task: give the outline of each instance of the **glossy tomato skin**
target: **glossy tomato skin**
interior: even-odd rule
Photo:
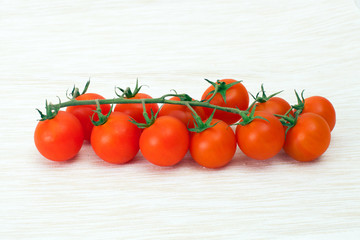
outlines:
[[[265,102],[261,103],[256,103],[256,107],[255,111],[264,111],[268,112],[272,114],[285,115],[286,112],[291,109],[291,105],[285,100],[283,98],[277,97],[271,97],[270,99]]]
[[[284,151],[290,156],[296,160],[305,162],[314,160],[322,155],[327,149],[330,143],[331,137],[331,132],[329,127],[326,121],[320,116],[316,114],[312,113],[302,113],[298,118],[295,126],[289,129],[286,136],[286,140],[284,146]]]
[[[153,164],[160,166],[171,166],[176,164],[181,161],[187,152],[189,147],[189,134],[187,129],[185,125],[179,120],[171,116],[163,116],[157,118],[153,124],[149,127],[144,129],[141,135],[140,140],[140,149],[143,155],[147,160]]]
[[[158,115],[159,117],[164,116],[172,116],[178,119],[184,123],[187,127],[192,128],[194,127],[194,119],[192,113],[192,112],[188,107],[184,105],[168,104],[164,104],[161,108]],[[203,108],[195,106],[193,108],[201,119],[203,120],[206,118],[205,113]],[[176,101],[180,101],[180,97],[173,97],[168,100]]]
[[[305,101],[304,108],[302,112],[303,113],[307,113],[309,112],[317,114],[321,116],[325,119],[329,126],[331,131],[332,131],[335,125],[336,121],[336,114],[335,110],[333,106],[329,100],[323,97],[319,96],[311,96],[313,97],[306,98]]]
[[[84,136],[82,127],[79,121],[75,116],[70,113],[63,111],[59,111],[57,115],[54,118],[42,121],[39,122],[35,130],[34,137],[35,144],[39,152],[46,158],[50,160],[57,161],[65,161],[73,158],[80,150],[82,146],[84,140]]]
[[[268,120],[268,121],[261,119],[255,119],[247,125],[238,125],[236,129],[236,134],[237,142],[242,152],[247,156],[253,159],[259,160],[263,160],[268,159],[275,156],[282,148],[284,144],[285,138],[285,132],[283,127],[279,119],[272,114],[268,112],[263,111],[255,112],[254,116],[259,116],[264,118]]]
[[[91,117],[94,115],[94,121],[98,121],[98,117],[96,113],[95,116],[93,111],[97,109],[96,105],[80,105],[78,106],[71,106],[67,107],[66,111],[71,113],[76,117],[77,117],[83,127],[84,137],[85,140],[90,141],[90,138],[93,127],[93,125],[91,121]],[[105,99],[104,97],[98,94],[94,93],[86,93],[74,98],[77,100],[86,100]],[[101,107],[100,105],[102,114],[107,115],[110,110],[110,105],[108,104],[102,104]]]
[[[145,119],[143,115],[143,105],[139,103],[135,103],[133,104],[117,104],[115,107],[114,111],[121,112],[122,112],[128,115],[133,118],[136,122],[141,123],[146,123]],[[154,103],[148,103],[150,104],[145,104],[146,112],[149,118],[151,118],[151,110],[155,115],[159,109],[158,104]],[[143,93],[138,93],[133,97],[128,99],[151,99],[152,97],[147,94]]]
[[[247,110],[249,103],[249,97],[248,93],[246,89],[242,83],[238,83],[230,88],[226,91],[226,104],[224,101],[222,96],[218,93],[215,96],[210,102],[212,104],[224,107],[237,108],[241,110]],[[215,112],[214,119],[218,119],[223,121],[229,125],[237,122],[241,118],[239,114],[235,114],[218,110]],[[215,90],[214,86],[210,86],[202,95],[202,100],[210,99],[213,95],[208,93]],[[214,109],[208,108],[204,108],[206,116],[209,117],[212,113]],[[228,84],[235,82],[237,80],[231,79],[224,79],[219,81]]]
[[[94,126],[91,136],[91,144],[93,149],[98,156],[105,161],[114,164],[122,164],[130,161],[135,157],[139,150],[139,142],[141,131],[136,125],[130,122],[131,118],[127,115],[123,113],[117,112],[112,112],[107,121],[102,125]]]
[[[211,123],[212,124],[218,123],[216,125],[203,131],[199,133],[191,132],[190,148],[190,152],[192,157],[196,162],[202,166],[209,168],[219,168],[224,166],[228,164],[232,159],[236,151],[236,140],[235,135],[231,127],[221,120],[213,119]]]

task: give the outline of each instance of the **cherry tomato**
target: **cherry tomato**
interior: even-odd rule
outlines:
[[[255,103],[256,107],[255,111],[265,111],[271,113],[271,114],[284,115],[289,111],[291,107],[289,103],[285,100],[283,98],[277,97],[271,97],[270,99],[265,102]],[[249,111],[251,112],[252,107]]]
[[[59,111],[57,115],[54,118],[42,121],[39,122],[35,130],[34,137],[35,144],[39,152],[46,158],[55,161],[65,161],[70,159],[74,157],[80,150],[82,146],[84,140],[84,136],[83,131],[81,124],[77,118],[70,113],[63,111]]]
[[[192,111],[186,106],[184,105],[168,104],[164,104],[161,108],[159,112],[158,116],[172,116],[178,119],[184,123],[187,127],[192,128],[194,127],[194,119]],[[201,107],[195,107],[197,106],[193,107],[193,108],[201,119],[205,119],[205,113],[203,108]],[[168,100],[178,101],[181,99],[178,97],[173,97]]]
[[[212,125],[216,123],[216,125],[198,133],[194,132],[191,133],[190,147],[190,151],[191,155],[196,162],[202,166],[209,168],[219,168],[224,166],[228,164],[232,159],[236,151],[236,140],[235,135],[231,127],[221,120],[213,119],[211,122]]]
[[[287,154],[296,160],[301,161],[311,161],[321,156],[327,149],[330,143],[331,135],[330,128],[325,119],[318,115],[314,113],[304,113],[299,116],[297,120],[296,125],[289,129],[286,136],[286,140],[284,145],[284,149]]]
[[[319,96],[311,96],[313,97],[306,98],[305,101],[304,108],[301,113],[306,113],[310,112],[315,113],[321,116],[325,119],[329,126],[331,131],[332,131],[335,125],[336,121],[336,115],[335,110],[333,106],[329,100],[323,97]]]
[[[141,123],[146,123],[146,121],[143,115],[143,107],[141,103],[133,103],[131,104],[117,104],[115,107],[114,111],[121,112],[122,112],[128,115],[133,118],[136,122]],[[145,104],[146,110],[146,112],[149,118],[151,118],[151,110],[155,115],[159,109],[158,104],[154,103],[148,103],[150,104]],[[143,93],[138,93],[133,97],[127,99],[151,99],[152,97],[147,94]]]
[[[123,113],[117,112],[112,112],[109,117],[107,121],[102,125],[94,126],[91,136],[91,143],[92,147],[97,155],[102,159],[107,162],[115,164],[122,164],[127,162],[133,159],[139,150],[139,142],[141,131],[136,125],[130,122],[131,118],[127,115]]]
[[[249,96],[247,91],[243,84],[237,83],[226,90],[225,97],[226,95],[226,104],[222,95],[218,92],[210,102],[212,104],[224,107],[237,108],[241,110],[247,110],[249,103]],[[219,110],[215,112],[214,118],[221,120],[225,122],[230,125],[240,120],[241,116],[238,114],[231,113]],[[216,90],[214,86],[211,86],[202,94],[202,100],[208,100],[214,95],[209,92]],[[237,81],[233,79],[224,79],[217,81],[216,85],[221,85],[221,83],[231,84]],[[204,108],[205,112],[208,118],[212,113],[214,109],[208,108]]]
[[[184,157],[188,150],[189,146],[189,134],[187,129],[185,125],[179,120],[171,116],[163,116],[156,119],[154,123],[149,127],[144,129],[141,135],[140,140],[140,149],[143,155],[147,160],[153,164],[160,166],[171,166],[177,164]]]
[[[98,117],[96,113],[95,116],[93,110],[96,110],[96,106],[95,104],[93,105],[87,105],[71,106],[67,107],[66,111],[71,113],[77,117],[81,123],[82,127],[83,127],[84,137],[85,140],[90,141],[90,138],[93,127],[93,125],[91,121],[91,117],[94,115],[94,121],[98,121]],[[104,97],[98,94],[94,93],[86,93],[74,98],[77,100],[86,100],[105,99]],[[110,105],[108,104],[102,104],[101,106],[101,110],[102,114],[106,115],[110,110]]]
[[[285,132],[283,127],[279,119],[272,114],[268,112],[262,111],[255,111],[254,116],[258,116],[267,119],[267,121],[263,119],[256,118],[252,120],[249,124],[243,126],[239,124],[236,129],[236,135],[238,144],[243,153],[247,156],[254,159],[259,160],[263,160],[268,159],[276,155],[282,148],[284,144],[285,138]]]

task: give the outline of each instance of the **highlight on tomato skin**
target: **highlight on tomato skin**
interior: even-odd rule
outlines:
[[[128,162],[135,157],[139,150],[139,142],[141,131],[134,123],[130,122],[131,118],[127,115],[123,113],[117,112],[112,112],[107,120],[104,124],[98,126],[94,126],[91,136],[91,145],[95,153],[102,159],[107,162],[114,164],[123,164]]]
[[[91,134],[93,127],[93,125],[91,121],[93,115],[96,122],[98,119],[98,115],[96,114],[94,115],[94,111],[97,108],[95,104],[93,105],[86,105],[70,106],[66,108],[66,111],[71,113],[76,117],[77,117],[81,124],[83,128],[84,136],[84,140],[90,141]],[[105,99],[104,97],[98,94],[94,93],[85,93],[75,98],[77,100],[88,100]],[[110,110],[110,104],[102,104],[101,107],[100,105],[102,114],[106,115]]]
[[[163,117],[158,117],[152,125],[144,129],[140,137],[139,143],[141,152],[145,159],[146,159],[151,163],[155,165],[162,166],[172,166],[178,163],[183,159],[189,148],[189,133],[185,125],[181,121],[174,117],[170,116],[161,116]]]
[[[77,155],[81,148],[83,144],[84,139],[84,135],[82,127],[80,122],[75,116],[70,113],[63,111],[59,111],[54,118],[41,121],[37,124],[34,134],[34,140],[36,147],[42,156],[50,160],[55,161],[66,161],[71,159]]]
[[[296,124],[288,130],[286,137],[285,143],[283,148],[286,153],[295,160],[305,162],[312,161],[320,157],[328,148],[330,144],[331,136],[331,132],[329,126],[324,118],[317,114],[313,113],[303,113],[298,116]]]
[[[190,140],[190,153],[193,159],[200,165],[207,168],[220,168],[226,166],[233,158],[235,154],[236,150],[236,140],[235,135],[231,127],[223,121],[216,119],[212,119],[210,125],[215,125],[201,132],[192,132]]]

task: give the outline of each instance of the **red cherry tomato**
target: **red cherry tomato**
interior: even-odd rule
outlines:
[[[160,166],[171,166],[177,164],[184,157],[188,150],[189,146],[189,135],[188,131],[186,127],[181,121],[176,118],[169,116],[163,116],[156,119],[154,123],[149,127],[144,129],[141,135],[140,140],[140,149],[143,155],[147,160],[153,164]]]
[[[235,135],[231,127],[221,120],[213,119],[210,124],[218,123],[216,125],[203,131],[198,133],[194,132],[191,133],[190,150],[191,155],[196,162],[202,166],[209,168],[219,168],[224,166],[228,164],[232,159],[236,151],[236,140]]]
[[[255,111],[265,111],[271,113],[271,114],[284,115],[291,109],[291,105],[285,100],[283,98],[277,97],[271,97],[270,99],[265,102],[255,103],[256,107]],[[251,112],[252,107],[249,111]]]
[[[287,154],[296,160],[301,161],[311,161],[321,156],[327,149],[330,143],[331,135],[329,126],[325,120],[320,116],[314,113],[302,113],[298,118],[295,126],[289,129],[286,136],[286,140],[284,145],[284,149]]]
[[[258,116],[267,119],[267,120],[257,118],[248,124],[243,126],[239,124],[236,129],[236,135],[238,144],[243,153],[247,156],[251,158],[259,160],[263,160],[268,159],[276,155],[282,148],[284,144],[285,138],[285,132],[283,127],[279,119],[272,114],[268,112],[262,111],[255,112],[254,116]]]
[[[94,115],[94,119],[96,122],[98,119],[98,117],[96,113],[95,116],[93,110],[96,110],[96,106],[95,104],[93,105],[87,105],[71,106],[67,107],[66,111],[71,113],[76,117],[77,117],[83,127],[84,137],[85,140],[90,141],[90,138],[93,127],[93,125],[90,118]],[[98,94],[94,93],[86,93],[74,98],[77,100],[86,100],[105,99],[104,97]],[[101,110],[102,114],[106,115],[110,110],[110,105],[108,104],[102,104],[101,106]]]
[[[140,103],[134,103],[132,104],[117,104],[115,107],[114,111],[121,112],[122,112],[128,115],[133,118],[136,122],[141,123],[146,123],[146,121],[143,115],[143,105]],[[145,104],[146,112],[149,118],[151,118],[151,110],[155,115],[159,109],[158,104],[154,103],[148,103],[150,104]],[[138,93],[133,97],[127,99],[151,99],[152,97],[144,93]]]
[[[321,116],[325,119],[329,126],[331,131],[332,131],[335,125],[336,121],[336,115],[335,110],[333,106],[329,100],[323,97],[319,96],[311,96],[313,97],[306,98],[305,101],[304,108],[302,112],[303,113],[307,113],[309,112],[317,114]]]
[[[172,116],[178,119],[184,123],[187,127],[192,128],[194,127],[194,119],[192,111],[186,106],[184,105],[168,104],[164,104],[161,108],[158,115],[159,117],[164,116]],[[197,106],[193,107],[193,108],[201,119],[205,119],[205,113],[203,108],[201,107],[195,107]],[[173,97],[168,100],[179,101],[180,101],[180,97]]]
[[[133,159],[139,150],[139,142],[141,131],[136,125],[130,122],[130,117],[124,113],[116,112],[112,112],[109,117],[107,121],[102,125],[94,126],[91,136],[91,143],[92,147],[97,155],[102,159],[107,162],[115,164],[122,164],[127,162]]]
[[[212,104],[224,107],[237,108],[241,110],[247,110],[249,103],[249,96],[247,91],[243,84],[239,83],[232,86],[226,90],[226,104],[222,95],[218,92],[210,102]],[[214,118],[221,120],[225,122],[230,125],[240,120],[241,116],[237,114],[226,112],[219,110],[215,112]],[[202,100],[208,100],[214,95],[209,92],[216,90],[214,86],[211,86],[202,94]],[[218,86],[222,82],[229,84],[236,82],[236,80],[232,79],[224,79],[217,82]],[[208,118],[212,113],[214,109],[208,108],[204,108],[205,112]]]
[[[42,121],[39,122],[35,130],[34,137],[35,144],[39,152],[46,158],[55,161],[65,161],[70,159],[74,157],[80,150],[82,146],[84,140],[84,136],[82,127],[79,121],[75,116],[70,113],[62,111],[59,111],[57,115],[54,118]]]

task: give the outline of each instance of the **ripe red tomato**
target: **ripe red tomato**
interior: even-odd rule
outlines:
[[[284,149],[287,154],[296,160],[301,161],[311,161],[321,156],[327,149],[330,143],[331,138],[331,134],[329,126],[325,120],[320,116],[314,113],[304,113],[298,116],[297,123],[293,127],[289,129],[286,136],[286,140],[284,145]]]
[[[66,111],[71,113],[76,116],[79,120],[83,128],[84,135],[84,139],[90,142],[90,138],[93,127],[93,125],[91,121],[91,117],[92,117],[94,114],[94,119],[96,122],[98,120],[98,116],[96,113],[95,116],[93,110],[96,110],[96,104],[92,105],[87,105],[71,106],[67,107]],[[86,100],[105,99],[104,97],[98,94],[94,93],[86,93],[74,98],[77,100]],[[110,105],[108,104],[102,104],[101,107],[100,105],[102,114],[106,115],[110,110]]]
[[[271,113],[271,114],[284,115],[291,109],[291,105],[285,100],[283,98],[277,97],[271,97],[270,99],[265,102],[259,102],[255,104],[256,106],[255,112],[256,111],[265,111]],[[251,112],[252,107],[249,111]]]
[[[333,106],[329,100],[323,97],[319,96],[311,96],[313,97],[306,98],[305,101],[304,108],[301,113],[306,113],[311,112],[317,114],[321,116],[325,119],[329,126],[331,131],[332,131],[335,125],[336,121],[336,115],[335,110]]]
[[[249,124],[243,126],[239,124],[236,129],[236,135],[238,144],[243,153],[247,156],[251,158],[259,160],[263,160],[268,159],[276,155],[282,148],[284,144],[285,138],[285,132],[283,127],[279,119],[272,114],[268,112],[262,111],[255,111],[254,116],[258,116],[267,119],[267,121],[263,119],[256,118],[252,120]]]
[[[55,161],[65,161],[70,159],[74,157],[80,150],[82,146],[84,140],[84,136],[82,127],[78,119],[73,115],[67,112],[63,111],[59,111],[57,115],[54,118],[42,121],[39,122],[35,130],[34,137],[35,144],[39,152],[46,158]]]
[[[127,162],[133,159],[139,150],[139,142],[141,131],[136,125],[130,122],[131,118],[127,115],[123,113],[117,112],[112,112],[109,117],[107,121],[102,125],[94,126],[91,136],[91,143],[92,147],[97,155],[102,159],[107,162],[115,164],[122,164]]]
[[[184,105],[168,104],[164,104],[161,108],[158,115],[159,117],[164,116],[172,116],[178,119],[184,123],[187,127],[192,128],[194,127],[194,119],[192,111],[186,106]],[[205,113],[203,108],[201,107],[195,107],[197,106],[193,107],[193,108],[201,119],[205,119]],[[181,99],[178,97],[173,97],[168,100],[178,101]]]
[[[146,123],[146,121],[143,115],[143,105],[140,103],[133,103],[131,104],[117,104],[115,107],[114,111],[121,112],[122,112],[128,115],[133,118],[136,122],[141,123]],[[151,110],[155,115],[159,109],[158,104],[154,103],[148,103],[150,104],[145,104],[146,112],[149,118],[151,118]],[[151,99],[152,97],[147,94],[143,93],[137,93],[134,97],[130,98],[126,98],[129,99]]]
[[[217,93],[214,97],[210,102],[212,104],[224,107],[237,108],[241,110],[247,110],[249,103],[249,96],[247,91],[243,84],[237,83],[226,90],[225,97],[226,95],[226,104],[221,93]],[[219,110],[215,112],[214,118],[221,120],[225,122],[230,125],[240,120],[241,116],[238,114],[231,113]],[[209,92],[216,90],[214,86],[211,86],[202,94],[202,100],[208,100],[214,95]],[[224,79],[216,82],[217,85],[221,85],[222,89],[226,88],[226,84],[232,84],[237,81],[233,79]],[[204,108],[205,112],[208,118],[212,113],[214,109],[208,108]]]
[[[212,119],[211,124],[217,123],[216,125],[198,133],[194,132],[191,133],[190,148],[190,152],[192,157],[196,162],[202,166],[209,168],[219,168],[224,166],[228,164],[232,159],[236,151],[236,140],[235,135],[231,127],[224,122],[216,119]]]
[[[141,135],[140,140],[140,149],[144,157],[150,162],[156,165],[161,166],[171,166],[177,164],[184,157],[188,150],[189,146],[189,134],[187,129],[185,125],[179,120],[171,116],[163,116],[156,119],[154,123],[149,127],[144,129]]]

